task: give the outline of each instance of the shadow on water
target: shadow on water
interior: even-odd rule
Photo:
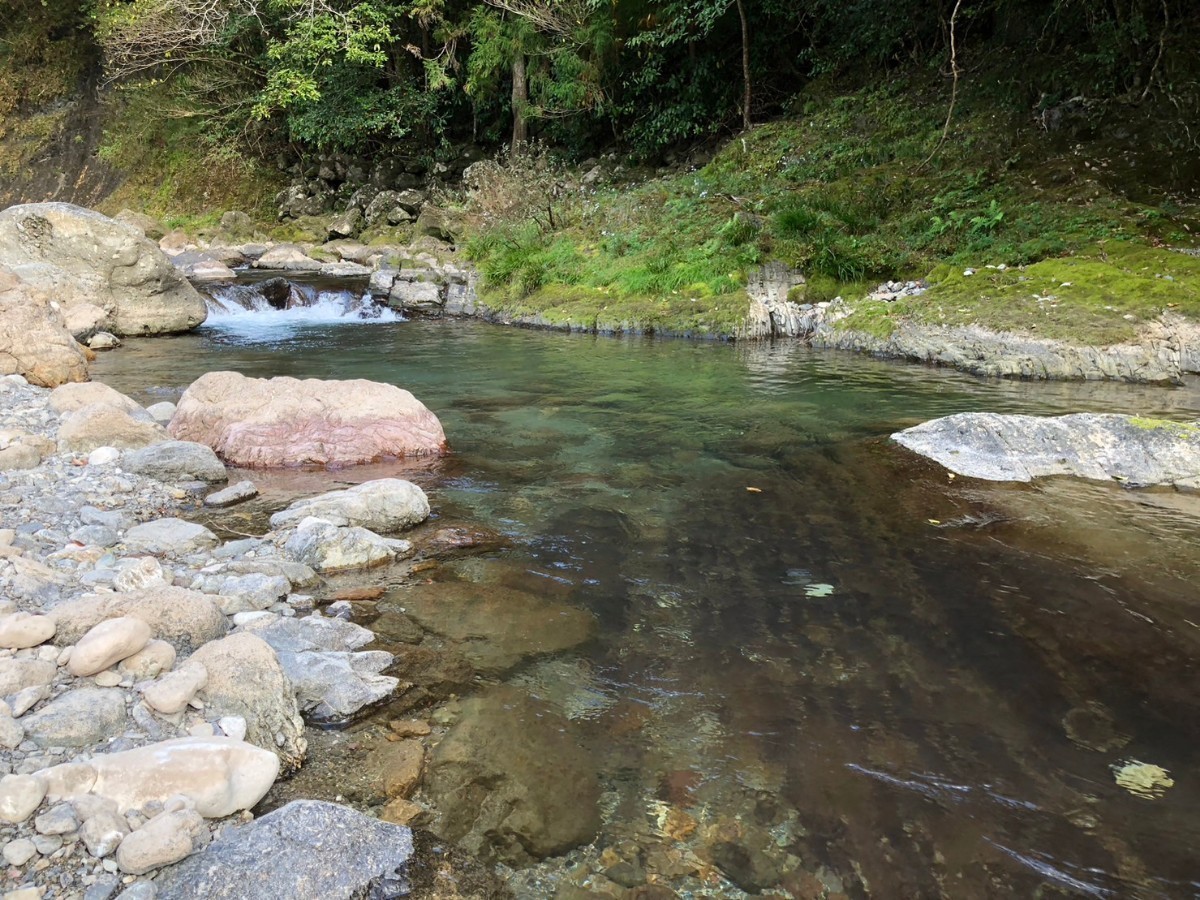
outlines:
[[[635,844],[648,871],[683,848],[751,892],[778,888],[795,896],[1006,896],[1185,897],[1200,892],[1200,791],[1195,782],[1200,731],[1195,694],[1200,656],[1200,500],[1066,481],[1007,487],[955,479],[887,443],[889,432],[929,418],[970,409],[1047,414],[1095,410],[1190,418],[1200,417],[1200,391],[1115,385],[1000,382],[782,345],[728,346],[546,334],[463,323],[377,323],[357,328],[325,324],[237,333],[218,322],[194,335],[130,343],[97,363],[95,376],[144,400],[172,397],[205,370],[231,368],[253,375],[384,379],[411,389],[442,417],[454,455],[406,472],[430,491],[439,516],[482,521],[514,543],[502,557],[456,563],[451,575],[559,598],[596,615],[600,636],[573,655],[531,662],[504,677],[561,712],[596,759],[604,791],[601,848]],[[385,467],[331,473],[283,473],[264,477],[268,509],[300,494],[393,472]],[[1176,781],[1163,796],[1149,800],[1118,787],[1111,769],[1133,759],[1161,765]],[[723,895],[701,868],[680,877],[696,895]],[[532,867],[518,884],[541,884],[563,865],[553,859]]]

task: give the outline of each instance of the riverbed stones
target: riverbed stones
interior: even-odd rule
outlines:
[[[252,499],[258,495],[258,490],[254,483],[248,480],[244,480],[208,495],[204,499],[204,506],[211,508],[226,508]]]
[[[146,410],[154,420],[165,427],[170,421],[174,414],[176,408],[175,404],[168,401],[162,401],[146,407]]]
[[[62,313],[49,294],[27,283],[0,260],[0,375],[17,374],[23,376],[32,384],[50,388],[68,382],[87,380],[88,375],[86,352],[68,330]]]
[[[198,813],[206,818],[221,818],[253,807],[266,794],[278,775],[280,763],[277,755],[246,742],[227,737],[177,738],[130,750],[94,756],[89,763],[96,776],[89,792],[114,801],[121,813],[143,808],[149,803],[164,803],[176,796],[187,797]]]
[[[220,542],[216,535],[204,526],[174,517],[169,517],[146,522],[132,527],[126,532],[123,542],[128,551],[134,553],[146,553],[163,556],[183,555],[217,546]]]
[[[121,466],[124,470],[170,483],[195,481],[218,482],[227,480],[227,471],[212,449],[206,445],[193,442],[169,440],[140,449],[127,452],[122,457]]]
[[[46,642],[54,636],[56,625],[52,618],[41,615],[35,615],[25,612],[17,612],[0,617],[0,648],[15,650],[31,648]]]
[[[9,774],[0,779],[0,821],[17,824],[25,821],[38,807],[46,795],[47,789],[46,779],[35,774]]]
[[[246,741],[277,753],[287,769],[298,767],[305,756],[307,745],[294,691],[274,650],[261,638],[253,634],[237,633],[207,644],[194,653],[190,659],[203,665],[208,673],[208,680],[201,693],[209,717],[240,716],[246,721]]]
[[[204,301],[192,286],[177,272],[157,246],[134,227],[113,220],[94,211],[64,203],[37,203],[14,206],[0,212],[0,263],[9,266],[28,283],[53,293],[67,309],[78,303],[90,303],[107,313],[103,328],[119,336],[186,331],[202,323],[207,315]]]
[[[113,853],[130,830],[127,820],[116,811],[115,804],[113,809],[99,809],[85,819],[80,829],[80,837],[90,855],[97,858],[105,858]]]
[[[208,681],[208,671],[202,663],[189,659],[177,669],[163,675],[143,689],[143,700],[154,710],[164,715],[174,715],[183,711]]]
[[[122,661],[119,666],[120,674],[138,681],[153,678],[164,672],[169,672],[174,666],[177,656],[175,648],[166,641],[155,639],[148,642],[142,650]]]
[[[227,620],[214,601],[218,598],[196,591],[164,584],[134,591],[88,595],[61,603],[49,612],[57,624],[56,642],[63,644],[78,640],[85,631],[107,619],[123,616],[138,618],[147,624],[155,637],[168,642],[177,650],[185,653],[224,636],[228,630]]]
[[[965,413],[934,420],[891,436],[893,440],[908,449],[936,461],[957,474],[986,480],[1027,482],[1039,477],[1066,475],[1095,480],[1114,481],[1130,486],[1161,485],[1200,486],[1200,423],[1180,423],[1110,414],[1077,414],[1058,417]]]
[[[0,472],[29,469],[38,466],[44,457],[54,453],[56,448],[54,442],[40,435],[18,428],[2,428],[0,432]]]
[[[168,429],[175,439],[197,441],[212,447],[227,463],[248,467],[277,467],[306,464],[351,465],[388,457],[439,455],[446,450],[446,437],[436,416],[407,391],[397,387],[364,380],[332,381],[287,378],[255,379],[231,372],[212,372],[201,377],[186,390]]]
[[[0,698],[17,694],[27,689],[44,687],[52,682],[57,670],[56,662],[37,658],[9,658],[0,658]]]
[[[403,868],[414,853],[410,829],[382,822],[345,807],[319,801],[297,800],[245,825],[227,828],[204,852],[191,857],[158,877],[158,900],[240,900],[247,897],[305,897],[338,898],[403,896]]]
[[[84,687],[65,692],[37,711],[29,714],[21,720],[28,739],[41,748],[60,747],[84,749],[92,747],[122,732],[126,719],[126,704],[124,692],[114,688]]]
[[[600,792],[594,760],[572,739],[568,722],[522,691],[502,685],[462,702],[460,718],[434,750],[425,788],[440,813],[433,827],[439,836],[457,843],[481,858],[518,865],[559,853],[593,839],[600,826],[599,804]]]
[[[106,620],[94,626],[77,642],[72,651],[67,666],[69,672],[77,677],[90,676],[102,671],[143,649],[150,639],[152,634],[150,626],[140,618],[125,616]]]
[[[394,533],[414,526],[426,520],[430,513],[429,501],[423,491],[416,485],[401,479],[390,478],[369,481],[344,490],[333,491],[294,502],[287,508],[271,516],[270,523],[273,528],[278,529],[293,525],[311,516],[342,526],[360,526],[379,533]]]
[[[125,837],[117,847],[116,858],[121,870],[130,874],[139,875],[182,860],[201,847],[208,834],[203,817],[193,809],[183,809],[171,812],[163,812],[151,819],[141,828]]]
[[[18,838],[4,845],[2,853],[5,862],[12,866],[21,867],[37,854],[37,850],[32,840],[25,838]]]
[[[595,631],[595,619],[590,613],[552,599],[500,586],[461,581],[452,581],[420,586],[396,593],[392,600],[404,606],[406,613],[423,628],[459,643],[459,648],[476,669],[489,674],[500,674],[530,658],[564,652],[588,641]]]

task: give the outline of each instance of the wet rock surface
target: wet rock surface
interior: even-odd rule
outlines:
[[[484,858],[520,863],[562,852],[592,839],[600,827],[599,788],[594,760],[572,740],[554,713],[520,690],[499,687],[463,702],[460,719],[436,748],[431,759],[427,789],[440,813],[434,830]]]
[[[1051,418],[983,413],[964,413],[928,422],[891,436],[898,444],[942,464],[958,474],[987,480],[1027,482],[1040,477],[1066,475],[1102,481],[1115,480],[1130,486],[1171,485],[1192,488],[1200,487],[1200,423],[1177,423],[1119,415],[1079,414]]]

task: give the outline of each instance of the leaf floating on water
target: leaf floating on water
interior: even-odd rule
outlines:
[[[930,518],[932,519],[927,520],[929,524],[935,526],[939,526],[942,524],[940,520]]]
[[[1113,764],[1112,769],[1116,783],[1135,795],[1149,799],[1161,798],[1168,789],[1174,786],[1174,781],[1169,775],[1168,771],[1159,766],[1142,762],[1138,760],[1131,759],[1121,764]]]
[[[746,489],[747,492],[756,493],[762,493],[762,489],[757,487],[751,486],[747,486]]]
[[[811,598],[820,598],[827,597],[833,594],[834,590],[833,585],[822,583],[808,585],[805,589],[805,596]]]

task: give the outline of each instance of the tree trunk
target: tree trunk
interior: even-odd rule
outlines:
[[[511,151],[515,155],[528,143],[528,125],[526,114],[528,103],[528,89],[526,67],[526,61],[523,54],[518,53],[513,61],[512,70],[512,78],[513,82],[512,93],[513,130],[512,134]]]
[[[735,0],[740,20],[741,29],[742,49],[743,98],[742,119],[743,129],[748,131],[751,127],[751,101],[752,97],[751,84],[749,28],[743,0]]]

